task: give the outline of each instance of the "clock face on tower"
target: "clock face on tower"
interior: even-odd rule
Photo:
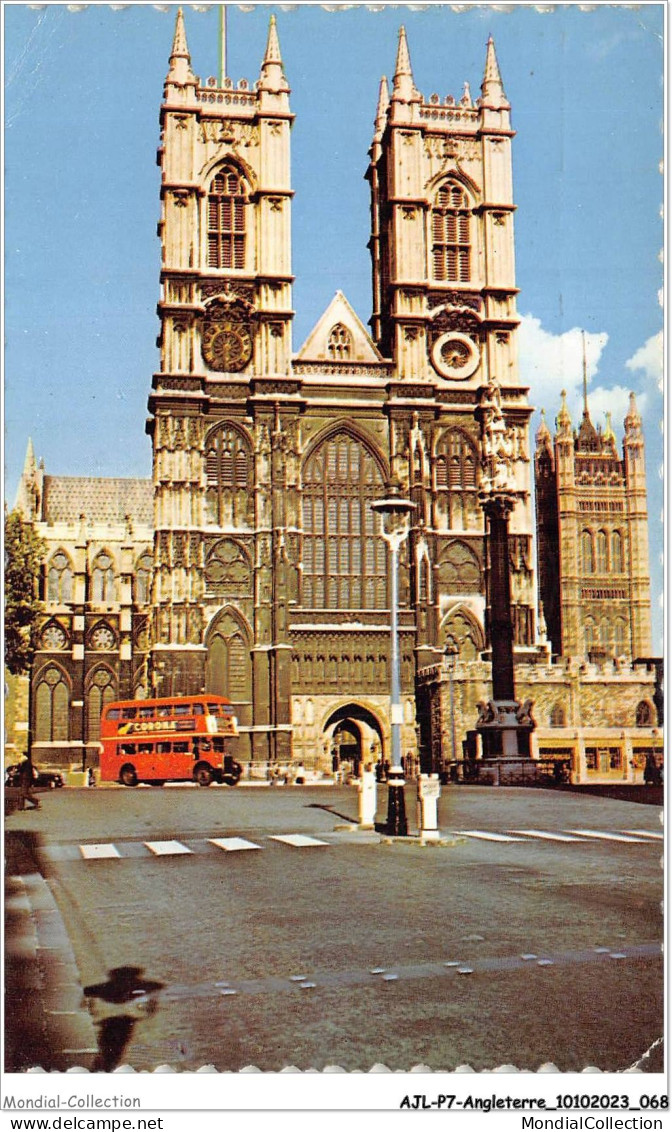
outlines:
[[[245,368],[252,356],[252,339],[249,324],[239,318],[224,315],[204,322],[202,336],[202,352],[204,360],[211,369],[220,372],[238,372]]]

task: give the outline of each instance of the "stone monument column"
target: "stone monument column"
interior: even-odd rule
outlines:
[[[507,428],[501,406],[501,392],[498,384],[493,382],[485,388],[480,407],[483,432],[483,458],[479,500],[486,518],[488,538],[488,626],[492,668],[492,700],[481,705],[475,730],[481,735],[483,754],[485,758],[502,758],[529,757],[530,748],[529,736],[535,725],[530,713],[531,700],[521,705],[515,696],[509,545],[509,519],[517,501],[511,469],[515,443],[511,431]]]

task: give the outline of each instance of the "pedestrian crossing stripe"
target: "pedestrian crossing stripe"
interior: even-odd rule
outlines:
[[[227,852],[247,850],[261,849],[260,845],[251,842],[239,837],[233,837],[229,838],[212,838],[208,840],[213,844]]]
[[[645,843],[644,839],[629,835],[590,830],[581,830],[573,829],[565,832],[593,839],[619,842],[626,843]]]
[[[309,836],[298,834],[288,834],[286,835],[271,835],[269,839],[287,844],[293,847],[299,847],[322,846],[328,845],[330,843],[310,837]]]
[[[191,854],[192,850],[187,847],[180,842],[175,840],[168,841],[148,842],[144,842],[144,845],[154,854],[158,856],[171,855]]]
[[[535,838],[566,843],[585,843],[583,839],[579,837],[564,833],[557,833],[532,829],[533,830],[514,830],[508,831],[514,834],[520,834],[526,837]]]
[[[478,830],[459,830],[455,831],[456,835],[469,837],[488,841],[503,842],[519,842],[525,840],[520,837]]]
[[[119,858],[120,854],[113,844],[95,843],[97,844],[88,844],[79,846],[81,854],[84,859],[100,859]]]
[[[630,844],[656,844],[664,839],[662,834],[650,831],[632,830],[611,832],[583,829],[556,831],[525,829],[498,831],[472,829],[453,831],[455,835],[488,842],[528,844],[532,841],[586,844],[603,841]],[[54,860],[83,859],[87,861],[138,858],[137,848],[141,845],[155,857],[201,854],[206,842],[193,843],[193,849],[176,839],[161,841],[106,843],[48,846],[44,850],[45,854]],[[238,836],[207,839],[207,843],[227,853],[263,849],[263,845]],[[329,846],[333,843],[303,834],[292,833],[267,836],[267,840],[275,841],[293,848]]]

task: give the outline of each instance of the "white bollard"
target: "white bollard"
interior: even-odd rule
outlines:
[[[437,812],[437,806],[440,793],[440,783],[438,774],[420,774],[417,781],[417,802],[419,835],[422,841],[434,841],[439,839],[439,835]]]
[[[361,775],[358,786],[359,796],[359,829],[375,829],[376,801],[376,777],[372,769],[363,769]]]

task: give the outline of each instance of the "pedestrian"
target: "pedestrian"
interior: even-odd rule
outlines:
[[[40,809],[40,801],[33,796],[33,767],[29,760],[27,758],[20,764],[18,778],[20,794],[18,806],[19,810],[25,810],[27,804],[36,809]]]
[[[87,787],[95,787],[96,785],[95,775],[94,768],[90,767],[87,774]]]

